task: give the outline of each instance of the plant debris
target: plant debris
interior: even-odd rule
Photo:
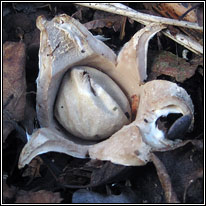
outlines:
[[[3,128],[3,142],[9,134],[16,126],[17,122],[24,119],[24,112],[26,101],[26,90],[25,67],[25,63],[26,57],[25,50],[26,52],[25,44],[21,42],[17,43],[13,42],[6,42],[3,46],[3,119],[4,123]]]
[[[43,204],[48,203],[46,204],[53,203],[60,203],[62,200],[61,196],[60,198],[60,193],[58,192],[52,193],[54,192],[44,190],[40,190],[36,192],[29,191],[29,192],[21,190],[19,191],[18,192],[17,197],[15,203],[19,203],[23,204],[28,203],[39,203]]]
[[[166,51],[161,51],[157,53],[155,53],[153,52],[149,58],[148,58],[150,62],[152,61],[151,65],[150,66],[151,71],[152,71],[156,78],[161,75],[166,75],[172,77],[174,77],[177,82],[183,82],[187,79],[191,78],[195,73],[195,72],[198,67],[198,65],[196,64],[192,64],[184,59],[179,57],[176,55],[170,52]]]

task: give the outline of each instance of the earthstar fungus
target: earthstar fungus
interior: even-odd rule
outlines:
[[[182,88],[171,82],[162,80],[155,80],[145,83],[147,76],[146,72],[147,62],[147,52],[149,40],[158,32],[166,27],[163,25],[151,24],[138,31],[123,47],[118,56],[107,46],[102,42],[94,37],[81,23],[65,14],[61,14],[48,22],[43,16],[39,16],[37,20],[37,27],[41,30],[40,38],[39,61],[39,75],[37,81],[37,115],[41,128],[32,134],[31,138],[22,150],[19,160],[19,168],[23,167],[31,161],[37,155],[51,151],[60,152],[79,158],[90,158],[94,159],[107,160],[117,164],[132,166],[143,165],[150,161],[150,152],[155,150],[171,148],[177,141],[168,140],[163,132],[157,128],[156,122],[159,117],[166,116],[170,113],[179,113],[190,116],[191,122],[189,127],[192,128],[194,120],[193,114],[194,112],[192,101],[186,91]],[[76,113],[83,107],[84,114],[78,114],[79,121],[81,125],[73,122],[75,115],[69,117],[70,120],[61,117],[67,110],[58,115],[59,109],[68,105],[73,107],[69,97],[74,94],[80,99],[86,94],[85,98],[96,108],[106,116],[104,121],[99,123],[94,123],[95,127],[94,134],[92,129],[84,130],[87,126],[87,122],[92,121],[91,117],[97,118],[97,113],[88,111],[82,100],[78,100],[80,106]],[[60,94],[62,82],[67,75],[71,75],[76,72],[76,85],[71,80],[66,90],[71,88],[70,95]],[[118,128],[104,135],[104,124],[107,131],[111,122],[110,115],[112,111],[108,109],[109,105],[113,105],[113,111],[117,110],[118,115],[114,118]],[[131,121],[131,111],[132,97],[138,97],[137,112],[135,120]],[[105,81],[98,70],[102,72],[110,80]],[[100,130],[103,135],[98,139],[96,135]],[[107,139],[96,142],[93,140],[107,138]],[[63,120],[66,119],[65,125],[60,125]],[[64,101],[64,106],[58,103]],[[91,71],[98,74],[93,76]],[[79,128],[83,132],[79,135]],[[84,78],[85,84],[81,86]],[[61,100],[61,95],[66,99]],[[71,130],[71,124],[75,125]],[[83,91],[82,96],[78,96]],[[73,88],[75,92],[71,92]],[[102,129],[98,124],[102,125]]]

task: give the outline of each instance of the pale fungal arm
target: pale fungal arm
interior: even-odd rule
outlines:
[[[139,95],[139,85],[143,84],[145,82],[143,81],[147,79],[147,54],[149,42],[152,37],[158,32],[165,28],[165,26],[161,25],[151,24],[138,31],[123,47],[120,52],[117,59],[116,76],[118,76],[118,82],[120,85],[124,85],[123,89],[124,89],[130,98],[131,98],[132,95]]]
[[[180,87],[176,84],[168,81],[160,80],[154,80],[149,82],[142,86],[142,89],[140,97],[139,109],[138,107],[137,117],[135,121],[136,126],[140,129],[142,136],[143,140],[148,144],[154,149],[160,149],[170,147],[175,145],[176,141],[171,140],[167,139],[167,134],[160,130],[157,125],[156,122],[160,116],[166,116],[171,113],[178,113],[183,115],[183,116],[187,115],[191,118],[187,129],[192,129],[194,121],[194,107],[192,101],[187,93],[184,89]]]
[[[38,155],[43,154],[49,152],[58,152],[63,153],[79,158],[86,158],[88,155],[88,151],[90,147],[89,145],[84,145],[84,146],[80,144],[67,139],[66,136],[59,132],[53,128],[41,128],[32,134],[32,135],[29,142],[26,144],[21,152],[19,159],[18,168],[22,168],[27,164],[29,164],[32,159]]]
[[[55,122],[53,116],[53,108],[57,92],[64,74],[70,67],[77,65],[81,62],[81,64],[93,67],[97,65],[100,70],[113,68],[116,60],[116,55],[111,49],[102,42],[98,40],[80,23],[76,20],[64,14],[54,17],[52,21],[47,21],[44,16],[39,16],[37,19],[37,26],[41,32],[40,33],[39,65],[39,72],[37,84],[37,114],[41,127],[54,127]]]

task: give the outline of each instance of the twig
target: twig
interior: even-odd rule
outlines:
[[[132,9],[122,4],[118,3],[74,3],[83,6],[89,7],[95,9],[102,10],[107,12],[114,13],[119,15],[126,16],[142,24],[147,25],[155,22],[156,23],[170,25],[184,27],[203,31],[203,27],[201,27],[196,23],[189,22],[185,21],[181,21],[167,18],[161,17],[156,16],[142,13]],[[191,51],[197,54],[203,54],[203,47],[197,42],[186,36],[182,34],[177,34],[175,38],[172,34],[170,34],[169,30],[166,30],[163,34],[180,44],[182,45]]]
[[[176,34],[175,36],[171,35],[170,31],[168,29],[164,31],[162,31],[163,34],[180,44],[188,49],[193,52],[197,54],[203,54],[203,49],[202,45],[195,41],[189,37],[181,33]]]
[[[122,21],[121,25],[120,38],[119,36],[120,40],[124,40],[123,39],[125,35],[125,28],[127,17],[123,17],[123,21]]]
[[[165,194],[165,198],[167,203],[179,203],[179,201],[175,192],[173,189],[171,181],[166,169],[164,165],[157,156],[153,153],[151,155],[151,159],[154,164],[156,168],[157,174],[161,183],[163,189]]]
[[[184,27],[203,31],[203,27],[201,27],[196,23],[194,23],[186,21],[181,21],[173,19],[166,18],[152,15],[142,13],[132,9],[122,4],[118,3],[75,3],[82,6],[90,7],[89,8],[97,9],[112,13],[118,14],[124,16],[126,16],[136,21],[141,22],[139,23],[146,22],[143,24],[147,24],[152,22],[155,23],[165,24],[170,25]]]

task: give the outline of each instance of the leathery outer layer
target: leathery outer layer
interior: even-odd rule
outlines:
[[[194,111],[192,102],[186,91],[170,81],[156,80],[144,84],[144,81],[147,77],[146,71],[147,63],[147,52],[149,40],[158,32],[166,27],[163,25],[151,24],[138,31],[123,47],[118,56],[107,46],[102,42],[98,40],[80,23],[76,20],[64,14],[52,18],[49,22],[42,16],[38,17],[37,22],[37,27],[41,30],[40,38],[39,61],[39,75],[37,81],[37,115],[41,128],[34,132],[31,138],[22,150],[19,160],[19,168],[23,167],[31,161],[37,155],[51,151],[64,153],[79,158],[88,158],[106,160],[119,164],[130,166],[143,165],[150,161],[150,152],[164,148],[171,148],[177,141],[167,140],[165,135],[161,131],[156,128],[155,122],[159,116],[165,116],[170,113],[180,113],[183,115],[190,115],[192,120],[190,127],[191,129],[194,121],[193,117]],[[54,107],[56,98],[64,75],[69,70],[76,66],[86,66],[94,68],[103,72],[111,78],[119,87],[126,96],[131,106],[132,103],[132,96],[137,96],[139,100],[139,106],[137,103],[137,112],[135,120],[124,126],[105,140],[98,142],[80,139],[62,129],[54,117]]]

